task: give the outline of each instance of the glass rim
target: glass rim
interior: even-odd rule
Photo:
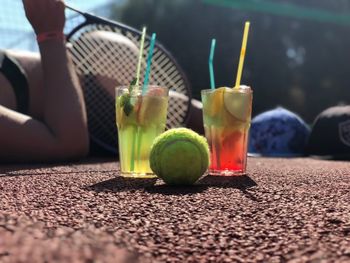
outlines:
[[[231,87],[223,87],[225,88],[229,88],[230,90],[230,92],[237,93],[253,93],[253,91],[251,87],[252,86],[242,85],[241,86],[249,87],[248,88],[242,89],[235,89]],[[201,94],[209,94],[214,92],[218,89],[216,88],[214,89],[205,89],[201,90]]]
[[[167,87],[157,84],[149,84],[148,87],[159,88],[168,89]],[[119,85],[114,88],[117,89],[129,88],[129,85]],[[142,85],[133,85],[138,87],[139,87],[139,88],[144,86]],[[143,89],[138,89],[141,90]]]
[[[156,85],[151,84],[147,86],[153,88],[159,88],[165,91],[164,94],[160,94],[156,96],[169,96],[169,88],[165,87],[166,86]],[[128,92],[129,85],[121,85],[115,87],[115,93],[117,96],[119,92],[119,94],[124,94],[127,89]],[[144,85],[137,85],[138,88],[137,91],[133,90],[131,94],[131,96],[137,96],[142,95],[142,86]],[[144,94],[144,96],[147,96],[147,94]]]

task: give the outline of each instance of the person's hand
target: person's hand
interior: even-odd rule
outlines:
[[[65,15],[64,11],[65,9],[65,5],[63,0],[22,0],[24,7],[26,15],[34,30],[37,35],[42,33],[53,32],[63,32],[65,21]]]

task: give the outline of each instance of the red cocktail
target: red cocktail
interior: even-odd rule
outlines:
[[[205,134],[209,144],[211,153],[211,160],[209,169],[209,173],[213,175],[228,176],[245,174],[246,168],[248,133],[251,119],[252,101],[252,91],[250,87],[244,86],[237,88],[220,88],[213,90],[203,90],[201,93],[203,105],[203,113]]]

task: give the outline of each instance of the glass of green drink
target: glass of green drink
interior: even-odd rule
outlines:
[[[252,106],[252,91],[250,87],[244,86],[239,86],[239,88],[229,88],[225,87],[214,89],[202,90],[201,94],[203,106],[203,115],[205,134],[209,144],[211,157],[210,161],[209,174],[217,176],[232,176],[245,174],[246,170],[248,132],[250,127]]]
[[[116,122],[118,130],[119,152],[121,171],[121,176],[137,178],[149,178],[156,177],[150,168],[149,157],[151,146],[155,138],[165,130],[168,102],[168,89],[164,87],[154,86],[150,85],[143,95],[141,88],[134,87],[131,92],[128,86],[116,87]]]

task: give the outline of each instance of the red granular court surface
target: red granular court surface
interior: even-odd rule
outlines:
[[[117,162],[93,159],[81,164],[67,164],[39,166],[0,166],[0,262],[308,262],[350,262],[350,162],[321,161],[305,158],[285,159],[249,158],[248,163],[248,177],[220,178],[205,177],[193,187],[170,187],[163,184],[161,180],[124,179],[118,176],[119,167]]]

